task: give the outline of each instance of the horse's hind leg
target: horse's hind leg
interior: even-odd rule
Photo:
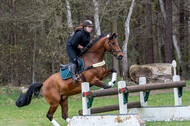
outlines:
[[[68,123],[70,120],[68,117],[68,97],[66,97],[62,96],[62,100],[61,98],[60,104],[62,111],[62,118],[66,120]]]
[[[50,105],[50,108],[46,116],[47,116],[47,117],[51,122],[54,126],[60,126],[53,118],[53,114],[54,114],[58,106],[59,105],[52,105],[54,106]]]
[[[59,105],[61,99],[59,94],[58,93],[54,91],[55,92],[51,94],[48,92],[43,92],[44,96],[50,105],[50,107],[48,113],[46,115],[47,117],[51,122],[54,126],[60,126],[53,118],[53,116]]]

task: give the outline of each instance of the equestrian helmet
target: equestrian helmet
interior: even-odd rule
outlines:
[[[88,20],[85,20],[83,23],[83,27],[93,27],[93,25],[92,21]]]

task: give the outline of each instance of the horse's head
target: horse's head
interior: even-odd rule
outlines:
[[[107,36],[108,38],[107,42],[106,40],[104,47],[105,46],[106,51],[111,52],[117,59],[121,60],[123,56],[123,53],[119,46],[118,42],[116,38],[117,38],[118,34],[114,33],[112,34],[111,34]]]

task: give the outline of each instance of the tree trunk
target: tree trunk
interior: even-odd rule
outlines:
[[[100,34],[101,35],[100,25],[99,18],[99,13],[98,4],[97,0],[93,0],[94,10],[95,10],[94,15],[94,19],[95,23],[94,21],[96,33],[97,38]]]
[[[177,53],[178,58],[180,65],[180,66],[184,71],[183,65],[183,61],[181,59],[181,52],[179,47],[177,43],[178,43],[177,40],[177,38],[175,34],[175,30],[174,33],[172,36],[173,44]],[[164,17],[164,20],[167,27],[166,13],[164,7],[163,2],[164,1],[160,0],[160,5],[163,17]],[[173,23],[175,24],[175,20],[177,19],[175,16],[176,15],[177,11],[174,15],[174,16],[172,19],[173,19]],[[165,42],[167,40],[166,38]],[[165,58],[167,58],[166,55]],[[167,30],[166,33],[167,35]],[[176,29],[175,27],[174,29]],[[165,51],[166,53],[166,50]]]
[[[189,55],[188,51],[186,51],[190,49],[187,49],[189,44],[189,42],[185,40],[189,40],[188,37],[188,20],[184,20],[187,19],[185,16],[185,5],[188,5],[188,1],[186,4],[185,0],[180,0],[179,3],[180,6],[178,7],[180,8],[179,11],[179,43],[182,54],[182,63],[183,61],[182,66],[183,66],[182,71],[183,75],[186,75],[186,71],[187,73],[188,69],[186,69],[188,65],[185,65],[190,63],[188,63],[189,61],[188,59],[186,62],[186,56]],[[186,16],[189,17],[187,14]],[[189,6],[190,8],[190,3]],[[188,13],[187,11],[186,13]]]
[[[16,22],[13,22],[12,29],[12,42],[11,47],[13,51],[15,48],[16,43],[17,45],[17,33]],[[11,83],[15,82],[14,81],[15,66],[15,62],[16,60],[15,59],[16,57],[14,53],[16,52],[12,51],[10,52],[11,58]],[[12,0],[12,15],[14,19],[16,14],[16,12],[15,1],[17,0]],[[16,73],[16,77],[17,75],[19,73]]]
[[[164,44],[165,48],[164,46],[165,50],[165,62],[167,63],[171,63],[174,59],[174,54],[173,56],[174,52],[173,47],[173,42],[172,38],[173,34],[172,31],[173,33],[172,17],[172,0],[166,0],[166,24],[165,31],[166,29],[165,40],[165,46]]]
[[[56,53],[56,52],[52,54],[52,66],[51,64],[52,72],[52,76],[55,72],[55,60],[57,59],[54,58]]]
[[[186,44],[188,45],[186,48],[190,47],[190,40],[189,42],[190,38],[190,11],[186,10],[186,21],[185,25],[186,31],[187,32],[186,35],[187,35],[186,40],[189,40],[185,42],[187,43]],[[185,61],[186,65],[186,71],[190,71],[190,49],[186,49],[188,50],[185,52],[185,55],[189,57],[188,59],[187,57]],[[190,1],[189,0],[185,0],[185,5],[187,5],[187,8],[190,8]]]
[[[147,0],[146,7],[146,63],[154,63],[154,58],[153,43],[153,34],[152,19],[152,5],[151,1]]]
[[[159,19],[158,12],[153,12],[153,17],[155,21],[154,22],[155,25],[153,27],[153,33],[154,47],[153,46],[154,54],[154,63],[160,63],[160,59],[159,54],[160,50],[159,46],[160,38],[162,37],[158,36],[161,34],[158,34],[158,28],[159,30],[158,26],[159,27],[158,23],[159,25]]]
[[[161,20],[160,19],[159,26],[160,26],[158,30],[159,33],[157,33],[161,36],[160,41],[160,55],[162,62],[165,62],[165,54],[164,45],[165,41],[164,43],[165,39],[164,38],[166,33],[165,32],[167,31],[163,30],[165,31],[162,31],[162,27],[164,27],[165,29],[166,25],[166,14],[164,6],[163,0],[159,0],[161,10],[164,21],[164,22]],[[164,26],[161,26],[162,25]]]
[[[139,15],[141,15],[138,20],[138,24],[137,24],[139,28],[137,32],[138,33],[137,38],[138,45],[137,43],[138,47],[137,46],[138,53],[138,57],[137,64],[145,64],[145,43],[144,36],[145,36],[143,31],[142,27],[141,27],[144,22],[141,20],[143,16],[144,19],[144,14],[142,10],[143,9],[141,5],[139,8],[137,8]]]
[[[13,45],[16,45],[17,43],[17,34],[16,23],[14,21],[13,26]],[[17,0],[12,0],[12,10],[13,18],[15,18],[16,14],[15,15],[16,11],[15,2]]]
[[[67,22],[70,36],[71,35],[75,32],[73,30],[72,17],[70,7],[69,1],[67,0],[66,0],[67,14]]]
[[[159,0],[161,10],[165,23],[166,21],[166,14],[164,6],[163,0]]]
[[[180,47],[183,48],[184,46],[185,30],[184,32],[185,28],[184,25],[185,27],[185,22],[184,17],[185,19],[184,12],[184,0],[180,0],[180,7],[179,14],[180,18],[179,19],[180,24],[179,29],[179,35]]]
[[[122,64],[123,70],[122,68],[123,72],[123,77],[126,81],[128,78],[128,62],[127,51],[127,47],[129,38],[130,30],[130,21],[134,6],[134,4],[135,0],[132,0],[132,4],[131,4],[127,18],[125,22],[125,27],[124,25],[125,29],[125,40],[123,44],[123,52],[124,56],[122,62],[123,60]]]
[[[173,44],[177,53],[177,55],[179,62],[180,65],[179,65],[182,71],[182,72],[186,73],[184,67],[184,66],[181,55],[180,44],[178,44],[179,42],[177,41],[180,39],[178,39],[176,34],[181,34],[179,29],[179,31],[176,29],[178,29],[178,25],[174,25],[176,24],[180,24],[179,23],[178,8],[177,7],[174,3],[173,5],[173,25],[174,23],[173,28],[174,26],[173,31]],[[183,43],[184,44],[182,41],[180,43]]]
[[[117,75],[120,76],[120,73],[119,62],[116,57],[113,56],[113,68],[117,71]],[[117,33],[117,17],[118,19],[117,15],[113,17],[112,22],[112,31],[113,33]]]
[[[36,54],[35,56],[36,50],[36,38],[37,40],[36,35],[36,30],[34,31],[34,35],[33,44],[34,42],[33,47],[33,53],[32,66],[32,83],[35,83],[35,72],[36,64],[35,66],[36,60],[35,62],[36,58]]]

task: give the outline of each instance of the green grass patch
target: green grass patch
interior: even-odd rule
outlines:
[[[190,87],[190,80],[187,80],[186,83],[186,87]]]
[[[15,106],[15,102],[19,95],[20,94],[18,90],[12,89],[8,87],[2,86],[0,86],[0,126],[47,126],[52,125],[50,121],[46,118],[46,113],[47,113],[49,109],[49,105],[44,98],[44,97],[37,98],[33,98],[31,104],[25,107],[19,108]],[[170,106],[174,105],[174,98],[173,93],[166,93],[168,94],[151,95],[149,96],[148,105],[149,106]],[[82,108],[82,101],[81,94],[80,94],[70,97],[69,98],[69,116],[70,118],[75,115],[78,115],[78,110]],[[117,95],[112,97],[106,97],[96,98],[94,99],[92,107],[97,107],[118,104],[118,99]],[[190,121],[173,121],[171,122],[146,122],[147,126],[179,126],[186,126],[190,125]],[[61,107],[59,107],[54,115],[54,119],[61,125],[66,125],[67,123],[62,119],[61,114]],[[189,97],[190,95],[190,91],[185,91],[187,92],[183,92],[183,96],[182,101],[183,105],[190,105],[190,101]],[[139,101],[139,96],[130,96],[129,94],[129,102],[138,101]],[[111,112],[107,112],[102,114],[119,114],[119,111],[113,111]],[[91,88],[94,89],[98,89],[100,88],[94,87]],[[187,81],[188,85],[189,85],[190,81]]]

